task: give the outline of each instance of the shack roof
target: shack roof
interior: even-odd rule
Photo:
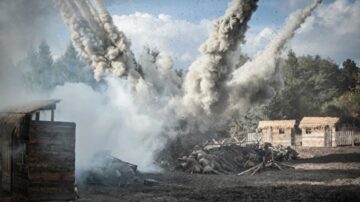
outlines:
[[[38,111],[45,110],[49,110],[56,109],[56,104],[61,101],[57,99],[54,99],[50,100],[40,100],[29,102],[28,103],[17,106],[13,106],[3,109],[0,113],[12,113],[25,114],[29,114]]]
[[[305,117],[301,120],[299,128],[312,128],[328,126],[331,127],[335,126],[339,121],[340,119],[337,117]]]
[[[34,113],[35,112],[43,110],[51,110],[56,109],[56,104],[61,100],[57,100],[53,99],[55,100],[41,100],[29,102],[27,104],[23,105],[9,107],[1,110],[0,113],[0,125],[14,125],[18,126],[21,122],[25,115]]]
[[[263,121],[259,121],[258,128],[260,129],[272,127],[273,128],[293,128],[295,125],[296,121],[294,120],[265,120]]]

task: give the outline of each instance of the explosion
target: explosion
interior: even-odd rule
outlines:
[[[173,68],[173,61],[166,53],[147,49],[146,54],[137,61],[131,49],[131,44],[128,38],[113,24],[111,16],[105,9],[100,0],[75,1],[67,0],[53,0],[61,13],[64,21],[71,31],[72,43],[81,56],[93,67],[95,77],[98,81],[104,79],[114,88],[114,78],[109,79],[110,74],[123,81],[118,88],[132,89],[126,92],[139,111],[133,112],[158,122],[153,127],[158,127],[155,133],[149,137],[144,134],[144,140],[151,138],[151,142],[166,139],[170,142],[177,138],[186,139],[189,147],[193,146],[205,139],[227,126],[233,116],[242,116],[244,112],[253,107],[268,102],[282,86],[282,81],[279,69],[279,59],[286,43],[294,36],[295,32],[304,22],[321,1],[317,0],[307,7],[292,14],[285,24],[283,28],[264,50],[254,58],[241,65],[239,52],[245,40],[245,36],[251,16],[257,9],[257,0],[234,0],[230,3],[225,15],[216,21],[208,39],[200,48],[201,54],[190,66],[184,78],[178,76]],[[153,147],[148,152],[155,153],[165,148],[164,140],[159,146]],[[121,105],[122,100],[116,100],[121,103],[113,105]],[[149,156],[153,161],[154,155]]]

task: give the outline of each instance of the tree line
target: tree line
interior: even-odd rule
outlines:
[[[291,49],[283,60],[281,67],[283,78],[283,86],[282,90],[278,91],[270,102],[266,104],[252,108],[245,115],[238,118],[237,123],[241,126],[244,133],[254,131],[259,120],[291,119],[301,120],[303,116],[336,116],[345,117],[352,121],[353,125],[360,126],[360,70],[356,63],[350,59],[345,60],[341,66],[330,59],[326,59],[316,55],[297,56]],[[24,71],[24,79],[27,83],[29,87],[40,90],[50,91],[58,85],[61,85],[67,82],[83,82],[95,87],[99,84],[94,79],[91,68],[82,60],[70,42],[63,55],[55,59],[52,54],[49,46],[46,41],[42,41],[36,50],[30,50],[24,60],[18,64]],[[176,71],[180,74],[183,71]]]
[[[81,82],[86,83],[92,86],[96,86],[97,84],[92,74],[92,70],[80,57],[71,43],[67,47],[64,53],[58,58],[54,59],[50,48],[46,41],[42,41],[37,49],[33,49],[29,50],[26,56],[18,65],[23,70],[23,74],[24,80],[29,88],[35,90],[39,90],[45,92],[49,92],[59,85],[62,85],[67,82]]]

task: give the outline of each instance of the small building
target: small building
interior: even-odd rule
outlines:
[[[59,100],[44,100],[30,103],[24,106],[14,108],[0,112],[0,187],[0,191],[4,191],[11,195],[11,197],[22,198],[26,201],[54,201],[75,200],[74,186],[75,180],[75,123],[54,121],[54,111]],[[41,120],[39,116],[47,113],[49,121]]]
[[[258,132],[261,133],[261,143],[269,142],[270,143],[274,145],[280,145],[287,146],[296,145],[295,128],[296,121],[294,120],[268,120],[266,121],[260,121],[258,125]]]
[[[333,147],[337,146],[336,143],[336,129],[338,125],[339,121],[339,117],[304,117],[301,121],[299,127],[301,128],[302,132],[302,146],[311,147]]]

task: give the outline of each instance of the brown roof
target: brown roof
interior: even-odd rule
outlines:
[[[320,127],[324,126],[328,126],[332,127],[339,122],[339,118],[337,117],[305,117],[301,120],[299,128],[306,128],[304,127],[311,128]]]
[[[40,101],[35,101],[29,102],[24,105],[15,106],[9,107],[0,111],[0,113],[14,113],[27,114],[42,110],[46,110],[55,109],[56,107],[56,103],[60,102],[60,100],[38,100]]]
[[[294,120],[268,120],[264,121],[259,121],[258,127],[259,129],[272,127],[273,128],[293,128],[295,125],[296,121]]]

